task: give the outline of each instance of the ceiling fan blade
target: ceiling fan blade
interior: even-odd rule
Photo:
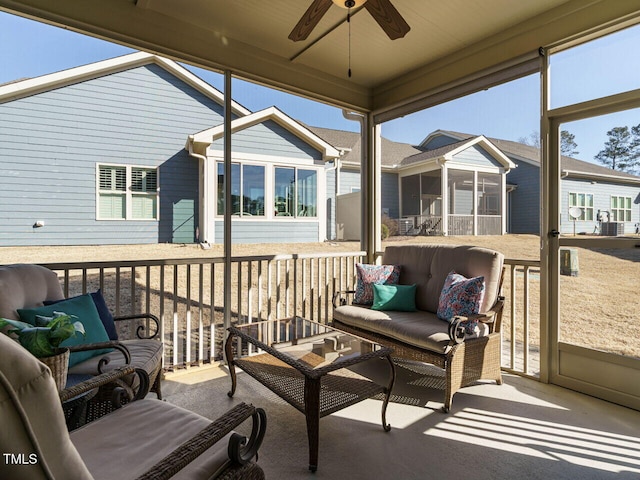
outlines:
[[[367,0],[364,6],[389,37],[392,40],[404,37],[410,30],[410,27],[389,0]]]
[[[293,41],[300,41],[305,40],[328,10],[332,4],[332,0],[314,0],[310,7],[307,10],[288,36],[289,39]]]

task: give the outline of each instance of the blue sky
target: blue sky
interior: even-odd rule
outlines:
[[[539,75],[534,75],[383,124],[382,135],[391,140],[418,145],[430,132],[439,129],[450,130],[516,141],[539,130]],[[0,84],[22,78],[34,77],[130,53],[131,49],[65,30],[0,12]],[[552,106],[556,107],[640,87],[640,28],[636,27],[585,46],[579,47],[552,57]],[[233,80],[233,99],[253,111],[275,105],[293,118],[314,126],[356,131],[359,125],[343,118],[341,110],[322,104],[239,80]],[[591,161],[607,140],[606,131],[615,126],[631,126],[640,124],[640,111],[635,110],[613,116],[570,124],[565,127],[574,134],[580,159]],[[222,77],[218,74],[192,68],[194,72],[217,88],[222,88]]]

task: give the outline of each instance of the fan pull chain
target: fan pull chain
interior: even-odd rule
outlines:
[[[348,77],[351,78],[351,73],[352,75],[351,68],[351,16],[350,9],[349,9],[347,14],[348,32]]]

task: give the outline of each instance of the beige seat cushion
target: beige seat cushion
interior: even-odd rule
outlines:
[[[47,468],[55,479],[88,479],[92,477],[69,438],[57,389],[48,368],[16,342],[5,335],[0,333],[0,452],[24,455],[28,463],[33,457],[38,461],[25,465],[11,465],[11,462],[0,461],[0,479],[40,479],[49,478],[45,473]],[[28,434],[29,430],[33,431],[33,438]]]
[[[162,354],[162,343],[154,340],[124,340],[120,342],[126,346],[131,355],[131,365],[137,368],[141,368],[150,374],[159,367]],[[101,358],[106,357],[111,359],[106,369],[108,371],[125,365],[125,360],[123,355],[119,350],[115,350],[107,354],[91,358],[70,368],[70,373],[77,374],[96,374],[98,364]]]
[[[450,343],[448,331],[448,322],[441,320],[433,313],[422,311],[409,312],[389,311],[377,311],[364,307],[347,305],[336,308],[333,315],[334,319],[345,324],[385,336],[402,342],[411,345],[438,353],[446,353]],[[479,324],[477,332],[467,335],[467,338],[474,338],[489,335],[489,327],[485,324]]]
[[[435,314],[421,311],[413,312],[383,311],[377,311],[362,307],[346,305],[334,309],[334,319],[351,326],[387,336],[411,345],[440,353],[444,353],[449,344],[448,323],[438,319]]]
[[[131,355],[131,366],[145,370],[151,376],[158,369],[161,364],[162,350],[162,343],[154,340],[125,340],[121,342],[127,347]],[[93,375],[97,374],[98,364],[101,358],[108,357],[110,361],[103,371],[108,371],[125,365],[124,356],[119,350],[115,350],[108,354],[93,357],[70,368],[69,374],[84,374]],[[133,382],[132,387],[137,388],[138,376],[133,374],[130,378]]]
[[[165,457],[179,445],[189,439],[211,423],[208,419],[163,401],[147,399],[134,402],[71,433],[71,438],[94,478],[108,480],[130,478],[136,478]],[[209,479],[213,472],[225,467],[229,461],[227,451],[229,435],[213,446],[176,475],[174,479]]]

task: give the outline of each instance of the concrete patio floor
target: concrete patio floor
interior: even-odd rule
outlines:
[[[381,400],[370,399],[321,419],[318,472],[308,472],[308,446],[304,416],[245,373],[240,373],[236,395],[231,399],[227,395],[231,382],[224,367],[205,367],[184,373],[169,374],[163,383],[165,400],[214,419],[239,402],[251,403],[266,410],[268,422],[266,436],[260,452],[259,463],[269,479],[494,479],[606,479],[627,480],[640,478],[640,412],[606,402],[565,389],[513,375],[504,375],[504,384],[484,383],[468,387],[455,395],[452,410],[449,414],[441,413],[443,392],[429,387],[435,379],[433,369],[417,364],[410,364],[399,367],[393,399],[387,410],[387,420],[393,428],[388,434],[381,427]],[[358,372],[383,383],[388,378],[388,365],[383,361],[372,361]]]

